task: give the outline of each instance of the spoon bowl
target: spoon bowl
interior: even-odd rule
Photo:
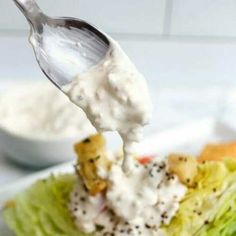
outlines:
[[[29,39],[34,50],[37,61],[41,69],[44,73],[54,84],[60,88],[69,83],[79,74],[86,72],[93,66],[99,63],[104,58],[110,47],[110,42],[107,36],[92,25],[82,20],[66,17],[56,18],[52,18],[45,15],[34,0],[13,0],[25,16],[30,24],[31,28],[31,31]]]

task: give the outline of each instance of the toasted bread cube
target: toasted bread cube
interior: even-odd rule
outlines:
[[[102,135],[99,134],[92,136],[75,145],[75,151],[78,155],[76,169],[77,173],[82,179],[86,187],[92,196],[106,189],[107,187],[107,181],[98,175],[98,170],[103,169],[104,171],[108,171],[110,167],[111,163],[107,156],[106,147],[106,143],[105,139]]]
[[[169,171],[177,175],[178,176],[180,181],[186,185],[190,187],[194,186],[194,183],[195,177],[197,174],[198,168],[198,164],[196,158],[190,156],[178,154],[170,154],[168,157],[168,165]]]

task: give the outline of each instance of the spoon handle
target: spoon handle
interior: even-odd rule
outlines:
[[[33,27],[36,27],[42,24],[43,23],[46,16],[43,13],[37,4],[34,0],[13,0],[18,7],[25,16],[29,22]]]

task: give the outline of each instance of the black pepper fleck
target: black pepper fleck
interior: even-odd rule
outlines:
[[[151,228],[151,226],[147,224],[145,224],[145,227],[149,229]]]
[[[81,197],[80,200],[84,202],[85,200],[86,202],[86,198],[85,197]]]
[[[92,141],[88,138],[84,140],[83,143],[90,143]]]

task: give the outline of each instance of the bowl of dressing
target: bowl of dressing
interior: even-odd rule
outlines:
[[[89,122],[82,110],[70,102],[68,98],[60,91],[48,82],[35,83],[20,84],[12,87],[8,90],[0,95],[0,141],[1,153],[15,161],[24,165],[35,167],[44,167],[71,160],[74,157],[73,144],[85,138],[91,134],[95,133],[95,130]]]

